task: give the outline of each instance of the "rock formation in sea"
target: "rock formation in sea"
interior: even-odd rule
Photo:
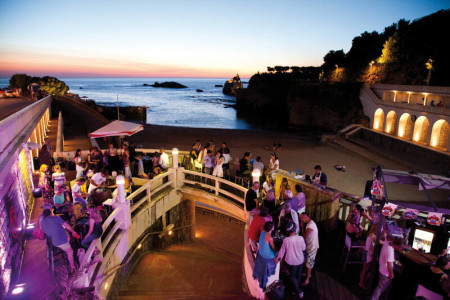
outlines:
[[[196,92],[205,92],[201,89],[196,89]]]
[[[171,81],[169,82],[164,82],[160,83],[156,82],[152,85],[152,87],[156,87],[171,88],[187,88],[187,87],[181,84],[176,82]]]
[[[241,83],[239,75],[237,74],[236,76],[229,80],[225,82],[223,89],[223,93],[227,95],[237,96],[236,95],[237,91],[242,89],[243,87],[242,83]]]

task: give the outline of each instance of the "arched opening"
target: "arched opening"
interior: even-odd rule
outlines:
[[[428,120],[426,117],[422,116],[418,118],[417,119],[415,123],[413,135],[413,141],[424,144],[427,144],[429,133],[429,129],[430,125]]]
[[[398,131],[398,137],[403,138],[409,140],[411,139],[411,135],[413,127],[413,123],[411,117],[411,115],[407,113],[404,113],[400,118],[399,122]]]
[[[373,128],[375,130],[383,130],[384,122],[384,111],[380,108],[376,110],[374,115]]]
[[[438,120],[434,125],[432,129],[432,132],[430,140],[430,146],[438,148],[445,149],[447,148],[450,131],[450,127],[447,121],[443,120]]]
[[[395,111],[391,111],[387,114],[386,119],[386,121],[385,132],[389,134],[395,134],[396,130],[397,122],[397,115]]]

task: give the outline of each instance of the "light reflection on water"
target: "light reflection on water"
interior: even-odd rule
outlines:
[[[235,105],[235,98],[222,94],[222,87],[215,87],[215,85],[223,85],[227,79],[201,78],[59,78],[69,85],[71,93],[75,93],[93,100],[100,104],[105,105],[115,106],[119,94],[119,106],[135,105],[140,106],[148,106],[147,113],[147,123],[159,125],[164,125],[188,127],[211,128],[250,129],[255,127],[236,117],[236,110],[229,105]],[[152,84],[156,81],[160,83],[166,81],[175,81],[188,87],[185,89],[176,89],[145,87],[143,83]],[[8,85],[8,79],[0,79],[0,88]],[[204,92],[196,92],[197,88]]]

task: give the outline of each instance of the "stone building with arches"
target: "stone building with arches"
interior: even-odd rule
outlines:
[[[365,115],[370,118],[370,128],[375,131],[409,142],[433,149],[437,151],[450,152],[450,87],[408,86],[377,84],[370,87],[366,85],[362,88],[360,97]],[[435,103],[441,104],[437,107]]]

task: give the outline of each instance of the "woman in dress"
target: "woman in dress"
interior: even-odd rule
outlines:
[[[114,145],[111,142],[109,145],[107,160],[108,160],[109,171],[111,172],[114,171],[118,171],[118,167],[119,161],[118,152]]]
[[[85,237],[81,242],[81,246],[87,250],[93,240],[100,238],[103,232],[102,225],[102,219],[96,207],[92,206],[91,205],[88,209],[89,219],[89,228],[88,232]]]
[[[219,152],[216,154],[215,161],[215,166],[213,172],[213,176],[216,176],[222,178],[223,176],[223,170],[224,156],[220,153]]]
[[[75,162],[76,172],[76,178],[79,178],[83,176],[84,168],[81,164],[82,160],[81,151],[81,149],[77,149],[75,153],[74,162]]]

